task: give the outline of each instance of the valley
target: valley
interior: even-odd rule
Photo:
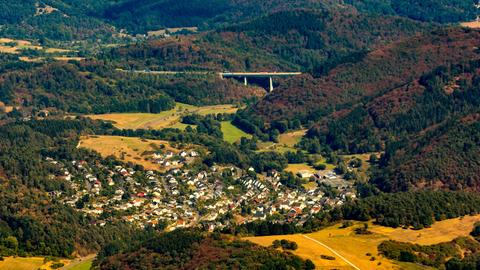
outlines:
[[[280,270],[349,269],[466,270],[480,267],[480,56],[480,32],[476,19],[480,14],[480,3],[472,0],[241,0],[28,0],[20,1],[0,0],[0,206],[0,269],[71,269],[75,270],[186,269],[276,269]]]

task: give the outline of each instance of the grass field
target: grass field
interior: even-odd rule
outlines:
[[[68,265],[67,265],[61,269],[63,270],[90,270],[93,261],[95,257],[95,255],[91,255],[81,259],[77,259],[73,261]]]
[[[466,216],[462,218],[458,218],[441,221],[434,223],[431,228],[427,228],[420,230],[408,230],[400,228],[392,228],[372,225],[370,230],[378,234],[386,235],[389,239],[406,242],[410,242],[422,245],[431,245],[450,241],[458,237],[467,236],[473,229],[475,223],[480,221],[480,215],[475,216]]]
[[[460,236],[465,236],[469,234],[473,227],[475,222],[480,221],[480,215],[477,215],[437,222],[430,228],[420,230],[396,229],[375,225],[370,222],[368,229],[374,233],[370,235],[356,235],[353,231],[355,228],[363,225],[359,222],[355,222],[352,227],[341,229],[339,224],[335,225],[314,233],[306,234],[309,239],[301,235],[290,235],[255,237],[247,237],[245,239],[264,246],[270,246],[274,240],[278,240],[285,239],[294,241],[298,244],[299,248],[293,253],[307,259],[311,259],[319,269],[356,269],[326,248],[315,241],[316,240],[332,249],[347,260],[360,269],[404,269],[408,270],[427,269],[431,268],[409,263],[400,263],[389,260],[379,255],[377,247],[382,242],[389,239],[406,242],[410,242],[423,245],[427,245],[450,241]],[[320,255],[334,256],[335,260],[331,261],[320,258]],[[373,261],[371,257],[375,257]]]
[[[460,24],[464,27],[472,28],[477,29],[475,28],[480,28],[480,22],[476,21],[471,21],[473,22],[465,22]]]
[[[239,109],[232,105],[224,105],[204,106],[200,107],[178,103],[174,109],[156,114],[144,113],[119,113],[96,115],[86,115],[91,118],[108,121],[112,122],[117,128],[124,129],[161,129],[170,127],[185,128],[187,125],[181,125],[180,120],[182,116],[189,114],[197,114],[204,115],[222,113],[234,113]]]
[[[24,50],[29,49],[42,51],[48,54],[57,54],[55,55],[73,52],[70,50],[55,48],[46,48],[37,45],[33,45],[32,42],[25,40],[18,40],[7,38],[0,38],[0,53],[20,54]],[[54,58],[59,61],[76,60],[80,60],[84,58],[73,57],[59,56]],[[45,59],[41,58],[35,58],[21,57],[20,60],[25,61],[34,61],[38,60],[40,61]]]
[[[251,135],[246,133],[233,125],[231,122],[227,121],[223,121],[222,123],[221,121],[221,130],[224,136],[224,140],[230,143],[233,143],[238,141],[243,137],[250,138],[253,136]]]
[[[144,159],[150,155],[141,155],[145,152],[150,152],[155,150],[155,146],[165,145],[165,150],[169,150],[175,153],[180,151],[170,146],[169,142],[158,140],[146,140],[134,137],[106,136],[87,136],[81,138],[79,146],[97,151],[104,157],[112,155],[125,162],[129,161],[143,166],[147,169],[154,170],[161,170],[161,166]]]
[[[282,134],[279,137],[279,144],[289,147],[293,147],[298,143],[299,143],[302,137],[306,134],[307,130],[297,130],[299,131],[295,131]]]
[[[15,257],[7,257],[2,261],[0,261],[0,270],[35,270],[39,269],[46,270],[51,270],[51,266],[53,262],[44,263],[44,257],[29,257],[25,258],[19,257],[13,258]],[[58,260],[66,265],[69,263],[69,260]]]
[[[315,169],[307,164],[305,163],[301,163],[303,164],[288,164],[287,169],[286,167],[285,171],[291,172],[294,174],[299,173],[297,172],[302,171],[306,170],[309,171],[313,173],[315,172]]]
[[[299,131],[295,131],[282,134],[279,135],[279,141],[278,143],[268,142],[258,142],[259,152],[271,151],[274,151],[280,153],[284,153],[289,151],[293,151],[294,152],[298,150],[293,146],[298,143],[305,134],[307,130],[297,130]]]

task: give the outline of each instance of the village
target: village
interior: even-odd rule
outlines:
[[[352,182],[345,181],[333,171],[320,171],[314,174],[298,174],[311,182],[317,183],[316,188],[290,188],[282,184],[279,172],[273,171],[263,174],[256,174],[253,168],[243,170],[234,166],[214,166],[202,170],[185,166],[199,156],[195,150],[177,152],[154,153],[154,158],[166,166],[166,171],[143,170],[132,164],[123,164],[119,162],[106,162],[78,160],[62,161],[46,158],[56,169],[57,174],[51,176],[64,180],[69,184],[70,188],[67,192],[54,191],[49,194],[89,216],[94,225],[103,226],[108,223],[122,220],[143,228],[148,226],[159,227],[169,230],[185,227],[202,227],[211,230],[226,228],[233,223],[240,224],[257,220],[275,220],[279,222],[294,222],[301,225],[312,215],[356,198]],[[333,194],[326,194],[321,187],[329,184],[337,191]]]

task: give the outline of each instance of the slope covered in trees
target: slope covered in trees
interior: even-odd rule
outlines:
[[[115,49],[103,56],[107,59],[111,59],[115,61],[123,61],[122,64],[135,68],[201,70],[215,70],[246,71],[270,70],[274,71],[283,70],[299,70],[319,75],[323,74],[340,63],[355,61],[362,58],[368,51],[397,40],[432,29],[430,25],[396,17],[367,15],[357,13],[349,10],[333,11],[291,10],[293,11],[282,11],[258,18],[249,22],[223,28],[194,37],[184,37],[179,40],[155,41]]]
[[[333,0],[325,1],[299,0],[276,0],[260,1],[256,0],[244,1],[220,1],[216,0],[200,1],[172,1],[168,0],[146,1],[134,1],[128,0],[107,8],[103,15],[114,23],[134,31],[142,31],[156,29],[163,26],[171,27],[186,26],[199,26],[208,27],[246,20],[269,13],[299,8],[320,9],[327,8],[332,9],[345,8],[345,4],[349,4],[348,8],[354,7],[363,12],[402,16],[421,21],[430,21],[443,23],[460,22],[474,19],[476,14],[473,0],[464,0],[422,1],[414,0],[380,1],[376,0],[342,1]]]
[[[251,113],[269,120],[298,118],[305,122],[319,120],[324,116],[335,111],[335,114],[344,114],[357,105],[360,101],[369,99],[405,85],[417,79],[424,73],[428,72],[445,63],[457,63],[479,58],[477,47],[480,32],[467,29],[454,29],[438,30],[428,34],[416,36],[400,42],[372,51],[360,60],[350,64],[341,65],[331,70],[326,77],[314,78],[308,75],[290,79],[285,82],[271,94],[250,109]]]
[[[23,255],[46,255],[68,257],[75,251],[84,254],[97,251],[104,244],[124,234],[133,233],[133,228],[123,223],[110,224],[104,227],[96,226],[91,226],[92,219],[79,213],[48,195],[49,191],[71,192],[68,184],[63,180],[50,176],[56,173],[55,167],[47,161],[45,157],[56,158],[84,159],[90,161],[100,161],[100,157],[96,154],[76,149],[77,137],[79,133],[87,131],[100,131],[111,126],[89,121],[66,121],[61,120],[24,123],[13,123],[0,127],[0,202],[2,206],[0,210],[0,256]]]
[[[314,264],[310,260],[305,261],[290,253],[283,253],[272,248],[261,247],[249,242],[225,238],[218,234],[206,235],[194,230],[179,229],[172,232],[153,236],[145,241],[138,241],[128,245],[120,243],[116,246],[108,246],[102,251],[96,263],[100,269],[220,269],[314,269]]]
[[[230,0],[226,1],[214,0],[201,1],[183,0],[178,1],[166,0],[142,1],[125,0],[113,1],[109,0],[89,1],[68,0],[19,1],[1,0],[2,9],[0,13],[1,34],[19,38],[35,38],[59,40],[65,41],[70,40],[89,39],[93,41],[99,38],[109,41],[118,29],[125,29],[134,34],[170,27],[180,27],[195,26],[205,29],[212,29],[226,25],[230,25],[249,20],[272,13],[300,8],[305,8],[315,10],[345,10],[382,15],[392,15],[404,17],[420,21],[446,23],[459,22],[473,20],[476,14],[475,1],[471,0],[452,0],[432,1],[404,0],[390,1],[368,0],[353,1],[333,0],[324,1],[302,0],[250,0],[246,1]],[[38,12],[48,6],[48,12]]]
[[[145,75],[138,75],[119,72],[102,62],[93,61],[73,64],[56,62],[33,66],[12,68],[0,75],[0,100],[6,104],[28,109],[32,108],[36,110],[46,108],[65,112],[88,113],[131,112],[141,112],[156,113],[167,110],[172,109],[177,101],[198,105],[236,102],[254,96],[261,96],[265,91],[253,88],[242,89],[242,91],[237,91],[240,86],[230,81],[221,80],[214,75],[203,77],[161,77]]]

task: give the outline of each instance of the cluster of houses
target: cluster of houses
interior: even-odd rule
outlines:
[[[179,153],[175,153],[172,151],[167,151],[164,153],[160,153],[158,152],[153,154],[151,158],[153,163],[158,164],[162,167],[165,168],[177,168],[190,163],[199,155],[196,151],[192,150],[188,151],[182,151]]]
[[[94,217],[96,224],[101,226],[116,219],[126,220],[141,227],[165,224],[171,229],[183,227],[204,226],[211,230],[228,226],[233,222],[240,223],[258,220],[265,220],[268,216],[276,214],[281,216],[287,221],[305,222],[309,216],[318,212],[328,206],[342,205],[345,201],[356,198],[352,185],[340,185],[335,197],[325,195],[321,188],[309,189],[293,189],[281,184],[281,178],[278,172],[273,171],[268,174],[256,176],[250,172],[236,167],[221,167],[213,166],[205,170],[199,170],[172,167],[165,172],[136,170],[123,164],[104,164],[99,161],[76,160],[72,161],[57,161],[48,157],[49,162],[58,166],[57,175],[52,175],[68,183],[70,192],[54,192],[50,195],[60,198],[65,204],[70,205],[76,209]],[[184,159],[197,157],[197,153],[193,151],[187,152],[176,154]],[[176,155],[167,152],[158,159],[169,160]],[[327,173],[318,181],[331,180],[334,175]]]

